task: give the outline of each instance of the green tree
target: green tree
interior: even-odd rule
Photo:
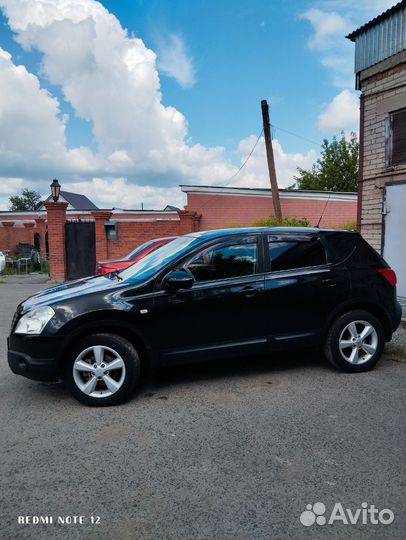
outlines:
[[[352,132],[349,141],[345,137],[344,132],[341,132],[341,139],[333,137],[332,141],[323,140],[321,156],[309,171],[298,167],[299,175],[294,177],[298,189],[307,190],[332,191],[341,192],[353,192],[357,191],[359,144],[355,133]]]
[[[11,211],[19,211],[36,210],[40,204],[42,198],[39,192],[26,188],[22,190],[21,196],[16,195],[9,198]]]

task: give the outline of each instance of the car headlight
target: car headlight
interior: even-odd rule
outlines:
[[[37,308],[30,311],[21,317],[16,326],[14,333],[19,334],[32,334],[36,335],[40,334],[46,325],[49,321],[55,314],[54,310],[48,306],[43,306],[38,308]]]

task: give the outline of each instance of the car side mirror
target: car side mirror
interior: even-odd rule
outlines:
[[[173,270],[164,278],[163,285],[164,290],[169,291],[177,291],[181,289],[189,289],[194,285],[195,280],[189,273],[184,270]]]

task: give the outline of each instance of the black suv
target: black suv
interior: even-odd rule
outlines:
[[[349,372],[370,370],[380,358],[384,346],[400,323],[402,309],[396,299],[396,276],[383,259],[356,232],[305,228],[248,228],[211,231],[189,234],[174,240],[122,272],[92,277],[56,286],[34,295],[19,305],[14,317],[8,342],[8,361],[13,372],[38,380],[57,380],[62,377],[73,395],[83,403],[91,405],[109,405],[121,402],[128,398],[139,381],[141,370],[153,371],[164,364],[243,354],[267,352],[302,347],[322,347],[328,360],[336,367]]]

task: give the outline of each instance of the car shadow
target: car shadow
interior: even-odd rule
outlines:
[[[318,349],[292,351],[269,354],[252,355],[227,358],[162,367],[154,376],[150,378],[149,383],[158,389],[166,386],[188,384],[195,382],[234,377],[253,377],[263,374],[271,374],[276,372],[306,368],[314,368],[328,370],[332,369]]]
[[[321,353],[316,348],[308,350],[286,351],[285,352],[222,358],[206,361],[187,363],[162,367],[153,375],[144,378],[130,400],[130,402],[142,396],[150,398],[167,387],[197,384],[207,381],[219,381],[226,379],[243,377],[248,378],[266,374],[270,376],[275,373],[304,369],[332,370]],[[30,385],[30,392],[45,395],[55,403],[75,402],[62,382],[53,383],[37,382]],[[273,381],[267,381],[270,385]],[[160,399],[166,399],[165,395]]]

